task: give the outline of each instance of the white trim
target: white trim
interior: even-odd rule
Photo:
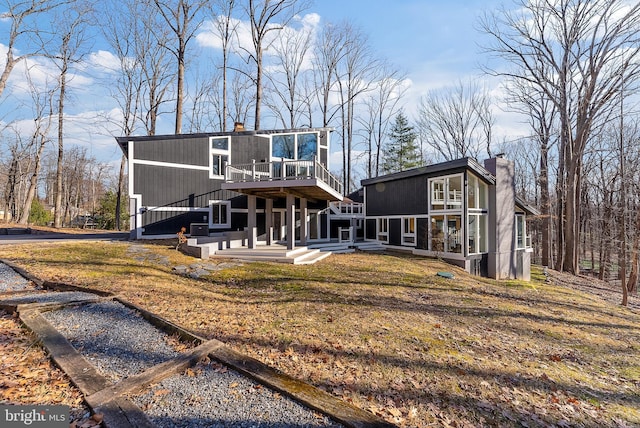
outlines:
[[[135,232],[136,239],[141,239],[143,230],[142,223],[142,195],[138,194],[130,194],[130,200],[132,199],[136,200],[136,205],[135,203],[136,211],[132,222],[130,218],[130,230]]]
[[[146,209],[147,211],[166,212],[208,212],[210,208],[206,207],[167,207],[163,206],[157,207],[147,206]]]
[[[158,166],[162,167],[183,169],[194,170],[208,171],[210,167],[196,165],[175,163],[169,162],[154,161],[148,160],[135,159],[131,162],[134,164],[154,166]]]
[[[210,229],[223,229],[231,227],[231,201],[227,200],[209,200],[209,219],[208,224]],[[213,205],[226,205],[226,214],[227,223],[213,223]]]
[[[467,260],[467,258],[464,254],[460,253],[438,252],[433,251],[429,250],[417,249],[413,249],[412,253],[416,255],[426,256],[431,257],[436,257],[445,259],[460,260]]]

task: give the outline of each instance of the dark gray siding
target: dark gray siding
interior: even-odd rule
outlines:
[[[209,139],[204,136],[199,138],[188,138],[144,141],[138,141],[134,143],[134,155],[135,159],[186,164],[192,165],[205,166],[209,166]]]
[[[367,186],[366,191],[367,216],[398,215],[404,215],[427,214],[427,203],[428,196],[427,185],[427,179],[423,176],[417,176],[401,180],[379,183]]]
[[[220,190],[222,180],[215,180],[209,179],[209,172],[205,171],[145,165],[134,165],[134,194],[142,194],[142,206],[167,206],[190,207],[207,207],[209,200],[226,200],[238,195],[233,192]]]
[[[144,230],[143,235],[150,235],[177,233],[181,227],[185,227],[188,231],[190,223],[207,223],[209,212],[158,212],[148,211],[142,215],[142,219]]]
[[[231,142],[231,164],[246,164],[251,163],[253,159],[257,162],[267,162],[269,158],[269,138],[250,136],[233,136]]]

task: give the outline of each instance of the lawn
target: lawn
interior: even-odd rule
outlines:
[[[198,280],[175,274],[171,267],[193,264],[196,260],[175,251],[168,243],[146,244],[142,257],[130,250],[131,243],[80,243],[29,244],[0,248],[0,255],[41,278],[111,291],[204,337],[220,339],[234,348],[404,427],[446,426],[568,426],[609,427],[640,426],[640,314],[567,287],[546,283],[540,270],[535,270],[533,282],[496,281],[474,277],[440,261],[409,256],[362,254],[334,255],[312,266],[263,263],[247,263],[226,268]],[[437,271],[454,272],[455,279],[438,278]]]

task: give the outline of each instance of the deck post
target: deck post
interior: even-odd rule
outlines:
[[[255,249],[256,245],[257,238],[256,219],[256,195],[247,195],[248,207],[248,219],[247,223],[248,235],[248,249]]]
[[[295,213],[295,196],[287,192],[286,198],[287,220],[286,218],[287,242],[287,249],[292,251],[295,247],[295,226],[296,222]]]
[[[308,237],[308,219],[307,198],[300,198],[300,243],[303,247],[307,245]]]
[[[273,241],[273,199],[265,199],[265,221],[266,241],[267,245],[271,245]]]

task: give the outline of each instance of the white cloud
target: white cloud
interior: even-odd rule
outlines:
[[[106,72],[113,73],[117,71],[120,67],[120,60],[112,53],[108,51],[102,50],[98,50],[97,52],[93,52],[90,54],[87,62],[88,68],[93,69],[103,70]]]

